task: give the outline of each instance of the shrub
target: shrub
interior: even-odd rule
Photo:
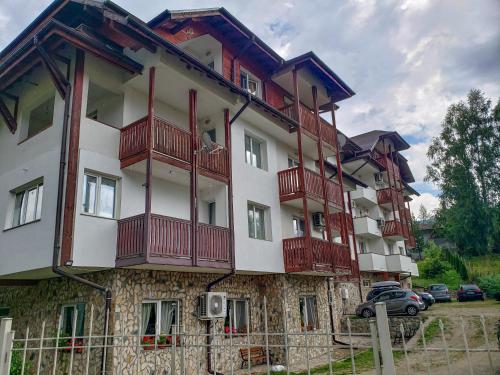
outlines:
[[[449,289],[457,290],[462,282],[463,282],[462,279],[456,270],[452,269],[448,269],[450,270],[445,271],[442,277],[442,282],[447,285]],[[439,280],[441,277],[438,277]]]
[[[19,350],[14,350],[12,353],[10,368],[9,374],[12,375],[20,375],[22,371],[23,352]],[[26,358],[24,372],[28,374],[33,366],[33,365],[32,361]],[[13,348],[19,349],[23,346],[19,343],[15,343]]]
[[[488,297],[493,297],[500,302],[500,274],[495,274],[493,275],[489,275],[483,276],[478,279],[478,286],[485,292]]]
[[[452,268],[449,263],[445,261],[442,249],[438,246],[430,241],[424,250],[424,260],[419,263],[419,269],[421,273],[423,278],[433,278],[442,276]]]

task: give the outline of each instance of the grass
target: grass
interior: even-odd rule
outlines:
[[[369,349],[355,354],[355,360],[356,372],[361,372],[372,369],[374,368],[373,357],[373,350]],[[336,375],[352,375],[352,362],[350,357],[332,363],[332,372]],[[311,374],[318,375],[329,374],[329,365],[327,364],[315,368],[311,370]],[[401,351],[394,351],[394,357],[395,361],[401,359],[405,354]],[[307,374],[307,370],[306,372],[290,372],[290,374],[297,375],[303,375]],[[281,375],[286,374],[285,370],[280,372],[276,372],[272,373]]]
[[[500,269],[500,254],[493,254],[491,255],[474,257],[466,259],[466,262],[469,266],[473,273],[473,274],[477,275],[498,274]]]
[[[500,302],[489,298],[484,301],[469,301],[461,302],[455,301],[448,303],[442,303],[433,305],[433,306],[437,306],[441,305],[444,307],[459,308],[475,308],[490,307],[494,307],[500,309]]]
[[[424,330],[424,335],[426,342],[427,343],[428,343],[435,337],[440,333],[439,323],[439,319],[434,319],[434,320],[430,322]],[[445,317],[441,318],[441,320],[445,328],[449,323],[449,319]],[[423,340],[421,336],[418,340],[418,345],[423,345]]]

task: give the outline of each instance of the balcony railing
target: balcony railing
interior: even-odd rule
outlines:
[[[383,236],[386,237],[404,237],[403,232],[402,223],[398,220],[389,220],[391,221],[386,221],[382,231]]]
[[[305,168],[303,169],[299,167],[295,167],[278,172],[279,193],[281,201],[298,198],[306,194],[312,195],[315,199],[323,199],[323,194],[322,177],[317,173]]]
[[[342,224],[342,216],[345,215],[347,228],[349,233],[353,233],[353,225],[352,218],[350,214],[341,212],[337,212],[330,215],[330,223],[332,227],[332,229],[336,230],[337,232],[341,232]]]
[[[340,208],[342,207],[342,199],[343,193],[340,184],[332,180],[328,179],[326,181],[327,199],[329,202],[334,204],[335,205]]]
[[[325,272],[334,273],[341,269],[343,273],[350,268],[350,253],[347,245],[333,243],[317,238],[298,237],[283,240],[283,247],[285,267],[286,272]]]
[[[300,116],[302,128],[312,135],[317,137],[319,135],[318,128],[315,115],[313,111],[301,103],[300,106]],[[320,117],[320,125],[322,137],[323,141],[336,149],[336,143],[335,130],[332,125],[327,122],[327,121]],[[297,111],[295,109],[295,104],[291,104],[280,108],[281,112],[293,120],[298,121]]]
[[[383,188],[385,189],[381,189],[377,190],[377,199],[379,204],[391,204],[391,202],[394,202],[395,207],[396,206],[404,204],[404,198],[402,194],[395,189],[393,188]],[[392,190],[392,194],[391,196],[391,192]]]
[[[148,141],[149,133],[149,125],[147,117],[142,118],[127,126],[121,129],[120,150],[119,156],[121,161],[123,161],[145,153],[149,146],[155,152],[186,164],[192,164],[192,141],[190,132],[180,128],[165,120],[155,116],[153,119],[151,131],[151,142]],[[212,173],[226,177],[229,175],[229,156],[226,148],[214,143],[214,152],[209,152],[200,146],[198,154],[198,166],[203,169]]]
[[[149,233],[145,234],[145,221],[147,217],[145,213],[118,221],[117,255],[117,265],[128,259],[139,258],[145,259],[149,256],[149,263],[156,263],[155,259],[163,259],[160,264],[169,264],[165,259],[185,260],[182,264],[191,265],[192,254],[192,226],[191,221],[154,214],[150,215],[150,226]],[[229,263],[230,257],[230,230],[226,228],[204,224],[199,224],[197,233],[198,243],[198,259],[217,262]],[[146,254],[146,244],[148,238],[150,243],[149,254]],[[180,264],[173,260],[172,264]]]

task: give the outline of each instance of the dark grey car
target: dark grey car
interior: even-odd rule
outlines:
[[[424,310],[425,306],[421,298],[411,290],[404,290],[401,289],[397,290],[392,290],[383,292],[376,297],[369,301],[361,304],[356,309],[356,315],[366,318],[371,317],[375,315],[375,303],[380,302],[385,302],[388,315],[406,314],[412,316],[417,315],[419,311]]]
[[[431,284],[424,290],[429,293],[433,296],[436,301],[436,302],[441,301],[447,302],[451,302],[451,296],[448,289],[447,285],[443,284]]]

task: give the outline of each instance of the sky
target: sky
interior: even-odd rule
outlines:
[[[430,211],[437,207],[439,191],[431,184],[424,182],[427,160],[426,153],[431,139],[439,134],[442,120],[449,105],[465,98],[470,89],[478,88],[496,103],[500,95],[500,0],[344,0],[287,0],[283,1],[257,0],[116,0],[114,1],[146,22],[165,9],[179,9],[217,7],[223,6],[286,59],[312,50],[324,61],[356,92],[355,96],[340,103],[337,119],[339,129],[349,136],[376,129],[397,131],[413,146],[403,153],[407,158],[416,180],[413,187],[422,194],[410,204],[414,213],[422,203]],[[19,0],[0,0],[0,50],[4,47],[50,3],[46,0],[23,0],[21,7]]]

